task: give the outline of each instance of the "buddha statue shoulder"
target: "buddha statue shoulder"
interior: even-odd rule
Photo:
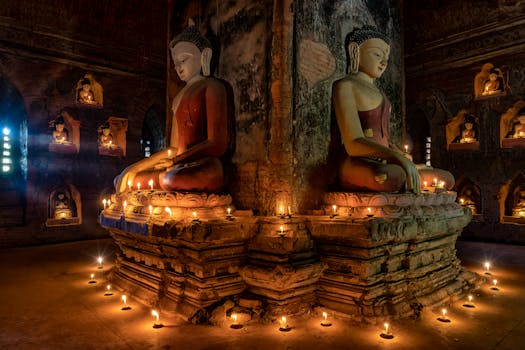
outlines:
[[[390,122],[391,110],[389,100],[374,83],[387,69],[390,53],[390,45],[387,36],[372,27],[365,26],[350,33],[346,39],[349,58],[349,75],[333,83],[332,96],[333,106],[344,149],[338,165],[338,174],[340,185],[345,190],[396,192],[403,188],[419,194],[421,178],[431,181],[436,177],[445,182],[447,187],[452,187],[454,183],[453,176],[448,172],[428,167],[418,167],[397,147],[390,142]]]
[[[228,114],[226,88],[219,80],[209,77],[212,52],[211,43],[199,33],[195,26],[191,25],[174,38],[169,45],[177,75],[186,84],[174,98],[172,106],[172,128],[169,147],[126,168],[115,180],[116,192],[124,192],[129,184],[133,184],[137,182],[148,183],[151,178],[154,182],[155,189],[168,191],[197,191],[213,193],[220,191],[224,184],[223,158],[227,152],[229,143]]]

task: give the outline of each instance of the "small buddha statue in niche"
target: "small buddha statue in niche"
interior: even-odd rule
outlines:
[[[52,142],[56,144],[70,144],[68,131],[65,127],[65,125],[64,118],[61,116],[57,118],[53,122],[55,129],[52,133]]]
[[[482,95],[490,95],[500,93],[504,91],[504,85],[502,71],[498,68],[492,68],[489,73],[488,79],[484,82]]]
[[[515,189],[513,194],[514,198],[513,202],[514,202],[512,213],[513,217],[525,217],[525,189],[523,186],[519,186],[519,187]]]
[[[91,88],[91,82],[88,78],[84,78],[81,82],[81,89],[78,93],[78,100],[80,103],[89,104],[93,104],[97,103],[95,101],[93,92]]]
[[[128,182],[134,183],[138,182],[147,183],[152,179],[154,188],[169,191],[196,191],[213,193],[221,190],[224,184],[223,160],[228,149],[229,139],[227,97],[225,86],[216,79],[209,77],[212,52],[210,43],[190,22],[190,26],[172,40],[169,46],[177,74],[186,84],[175,97],[172,104],[173,116],[169,150],[173,156],[168,156],[168,152],[164,150],[129,166],[115,180],[117,193],[126,191]]]
[[[390,103],[384,94],[375,84],[375,80],[381,76],[386,69],[390,53],[389,39],[373,27],[366,26],[350,33],[347,38],[347,48],[350,60],[349,75],[333,83],[332,97],[335,115],[344,147],[339,165],[338,173],[340,185],[343,189],[388,192],[395,192],[403,189],[419,193],[421,182],[433,183],[434,178],[445,182],[445,187],[450,188],[454,186],[454,177],[449,172],[422,165],[417,166],[397,147],[390,142]]]
[[[525,109],[524,109],[522,114],[519,114],[517,120],[518,118],[518,122],[514,124],[512,138],[525,138]]]
[[[114,148],[117,146],[116,145],[113,140],[113,135],[111,134],[111,130],[109,124],[105,123],[100,127],[99,132],[99,143],[102,147],[109,148]]]
[[[472,143],[476,141],[477,141],[476,130],[475,125],[476,125],[474,116],[472,115],[467,115],[464,122],[461,128],[461,134],[456,141],[456,142],[463,143]]]
[[[54,218],[57,219],[68,219],[72,217],[73,213],[70,207],[69,199],[67,198],[65,193],[63,192],[56,192],[54,198]]]

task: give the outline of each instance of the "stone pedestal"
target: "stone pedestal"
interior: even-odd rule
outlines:
[[[259,296],[266,301],[266,311],[268,317],[306,313],[315,303],[315,292],[323,267],[315,250],[314,243],[304,224],[304,218],[283,220],[276,218],[267,218],[259,222],[259,231],[249,244],[248,263],[241,271],[241,275],[248,286],[248,290],[252,293]]]
[[[327,266],[319,282],[318,298],[321,304],[340,313],[356,317],[366,317],[410,314],[418,311],[421,307],[438,303],[460,293],[474,278],[473,274],[463,273],[455,253],[456,239],[471,218],[471,211],[455,203],[456,194],[452,191],[437,194],[425,193],[417,196],[409,194],[371,194],[329,193],[325,195],[326,215],[310,219],[309,229],[316,242],[322,260]],[[333,215],[333,205],[337,205],[338,216]]]
[[[239,274],[239,269],[245,264],[246,244],[254,230],[254,219],[250,217],[239,219],[228,217],[215,205],[218,203],[227,204],[229,197],[171,193],[159,193],[152,191],[135,192],[118,199],[101,214],[101,224],[108,228],[119,249],[113,275],[114,283],[131,295],[142,300],[147,304],[159,306],[165,311],[176,312],[188,320],[198,316],[199,312],[226,297],[240,294],[245,289],[245,285]],[[171,216],[165,209],[162,204],[171,204]],[[130,201],[123,210],[123,197]],[[186,211],[198,213],[197,220]],[[150,205],[152,205],[152,215],[148,215]]]

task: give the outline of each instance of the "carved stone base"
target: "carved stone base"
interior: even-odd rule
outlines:
[[[314,248],[314,243],[305,226],[303,220],[292,219],[284,220],[275,218],[260,221],[259,232],[249,244],[248,263],[241,271],[241,275],[248,286],[248,290],[254,294],[262,297],[267,303],[267,316],[278,316],[304,313],[315,304],[315,292],[317,284],[323,270],[323,265],[319,260]]]
[[[446,299],[458,294],[472,282],[473,276],[463,273],[455,253],[455,241],[471,217],[471,212],[455,203],[456,194],[452,192],[416,195],[406,194],[376,194],[330,193],[325,196],[327,215],[332,210],[331,205],[335,204],[344,215],[311,218],[309,229],[316,242],[322,261],[328,266],[319,282],[318,296],[320,303],[340,313],[361,317],[398,315],[416,312],[417,308],[442,302]],[[374,216],[367,216],[369,207]]]

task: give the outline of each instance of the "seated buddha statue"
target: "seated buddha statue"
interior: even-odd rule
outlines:
[[[525,138],[525,107],[522,112],[520,109],[521,114],[520,112],[518,115],[518,122],[514,124],[513,129],[512,138]]]
[[[92,104],[96,103],[94,97],[94,95],[91,89],[91,83],[89,79],[85,78],[81,80],[81,88],[78,93],[78,101],[81,103],[88,104]]]
[[[54,197],[54,218],[57,219],[68,219],[72,217],[72,211],[70,207],[69,201],[64,192],[57,192]]]
[[[68,130],[65,127],[65,125],[64,118],[60,116],[54,120],[54,125],[55,129],[52,133],[52,142],[56,144],[66,144],[70,143],[69,138]]]
[[[501,70],[497,68],[492,68],[489,73],[488,79],[484,82],[484,86],[483,90],[482,95],[490,95],[503,92],[504,90],[504,85]]]
[[[112,136],[110,128],[108,124],[103,124],[100,129],[101,131],[99,137],[99,144],[104,147],[109,148],[113,148],[116,146],[113,142],[113,136]]]
[[[225,86],[216,79],[209,77],[212,51],[210,42],[199,33],[195,26],[191,25],[172,40],[169,46],[177,75],[186,84],[175,97],[172,104],[172,129],[168,151],[160,151],[126,168],[115,180],[117,193],[124,192],[128,183],[148,183],[151,178],[154,183],[154,188],[169,191],[194,191],[214,193],[220,191],[224,184],[223,162],[229,143],[227,96]]]
[[[476,141],[477,141],[477,139],[475,127],[475,119],[473,115],[467,115],[464,122],[461,128],[461,135],[455,141],[455,142],[464,143],[472,143]]]
[[[350,33],[347,38],[347,48],[350,60],[349,75],[333,83],[333,106],[344,149],[338,165],[338,174],[340,185],[344,190],[395,192],[404,188],[418,194],[421,189],[420,182],[433,183],[434,179],[444,183],[444,187],[451,188],[454,184],[454,177],[449,172],[423,165],[417,166],[397,147],[390,142],[390,119],[391,107],[387,98],[375,84],[375,80],[380,77],[387,68],[390,51],[389,39],[373,27],[366,26]]]

